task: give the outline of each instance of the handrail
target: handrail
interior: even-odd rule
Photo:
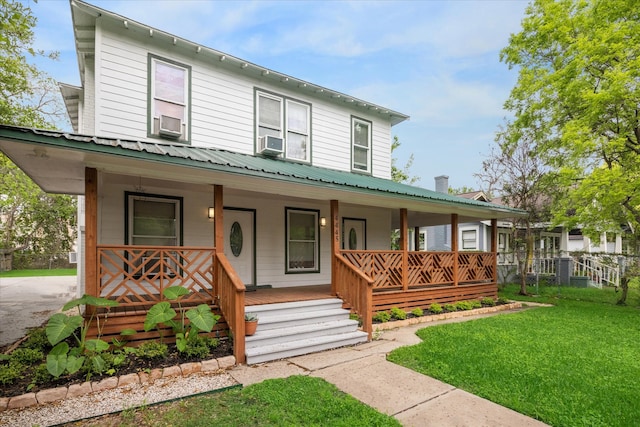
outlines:
[[[245,331],[244,314],[245,295],[246,287],[240,279],[226,257],[223,252],[216,252],[216,261],[215,266],[216,276],[216,290],[220,308],[226,320],[230,330],[233,335],[234,349],[234,353],[237,363],[244,363],[245,359]]]
[[[358,269],[339,253],[335,254],[336,262],[336,294],[355,311],[361,318],[363,331],[367,333],[369,342],[372,338],[373,332],[372,318],[373,296],[373,287],[374,281]]]

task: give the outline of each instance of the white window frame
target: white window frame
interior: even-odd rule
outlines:
[[[364,173],[371,173],[372,169],[372,122],[356,117],[352,116],[351,121],[351,167],[352,171]],[[362,126],[367,126],[368,132],[367,136],[368,146],[365,147],[356,143],[356,134]],[[357,150],[366,150],[366,158],[367,164],[356,163],[356,156],[355,154]]]
[[[159,245],[162,246],[182,246],[182,198],[178,197],[169,197],[155,196],[136,193],[127,193],[127,237],[127,243],[131,245],[135,245],[135,238],[171,238],[175,239],[175,245]],[[174,209],[175,231],[173,236],[134,235],[134,205],[136,201],[149,201],[161,203],[174,204]],[[159,246],[146,244],[141,246]]]
[[[267,135],[275,136],[283,139],[284,143],[284,157],[290,160],[307,163],[311,163],[311,105],[307,103],[293,99],[260,90],[256,90],[256,110],[255,114],[256,130],[256,134],[257,138]],[[280,102],[280,109],[279,126],[268,125],[260,121],[260,103],[262,98],[266,98]],[[289,105],[292,104],[305,108],[306,112],[306,130],[291,128],[289,127],[288,118]],[[294,151],[289,145],[289,140],[288,136],[290,133],[306,137],[306,143],[304,149],[305,154],[304,158],[294,157],[290,154]],[[267,129],[272,132],[266,132],[262,129]]]
[[[461,229],[460,234],[460,246],[462,250],[475,251],[479,250],[478,239],[478,228],[464,228],[466,229]],[[468,233],[473,233],[472,237],[465,237],[465,234],[470,234]]]
[[[149,125],[149,136],[162,137],[159,132],[158,125],[160,117],[160,113],[156,111],[156,101],[167,103],[183,108],[183,113],[181,118],[182,124],[182,134],[179,139],[183,141],[189,140],[190,118],[190,90],[191,68],[185,65],[151,55],[150,54],[149,67]],[[182,101],[163,98],[156,95],[156,71],[158,64],[180,70],[184,72],[183,85],[183,99]]]
[[[316,273],[320,271],[320,260],[319,256],[320,250],[320,243],[319,239],[320,235],[319,222],[319,211],[317,210],[300,209],[292,208],[285,208],[286,214],[286,243],[285,266],[285,273]],[[312,215],[314,227],[314,239],[294,240],[291,236],[291,214]],[[297,267],[291,265],[290,256],[290,244],[295,242],[306,243],[313,243],[314,252],[313,261],[313,266],[307,267]]]

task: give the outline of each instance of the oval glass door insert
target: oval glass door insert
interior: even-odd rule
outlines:
[[[357,234],[355,229],[353,228],[351,228],[349,232],[349,248],[350,250],[354,250],[357,249]]]
[[[243,244],[243,235],[242,230],[240,225],[237,221],[232,224],[229,238],[230,246],[232,254],[236,257],[240,256],[242,250]]]

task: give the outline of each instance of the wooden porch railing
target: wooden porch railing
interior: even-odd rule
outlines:
[[[172,286],[183,286],[191,292],[181,300],[187,302],[212,304],[215,298],[213,268],[215,249],[198,247],[109,245],[97,245],[98,277],[97,296],[113,299],[119,302],[121,307],[149,306],[164,299],[162,293],[165,288]]]
[[[372,340],[372,334],[373,330],[372,323],[372,293],[374,281],[368,277],[340,254],[336,254],[336,291],[337,295],[357,313],[362,318],[362,330],[368,334],[368,340]]]
[[[408,252],[407,272],[402,270],[402,251],[364,251],[344,250],[340,252],[348,262],[373,280],[373,289],[380,290],[403,290],[403,274],[407,275],[407,290],[427,286],[444,286],[457,284],[462,285],[466,284],[493,281],[495,260],[495,254],[487,252],[458,252],[458,273],[457,282],[454,276],[454,252]]]
[[[230,330],[233,335],[234,349],[234,353],[237,363],[245,363],[245,329],[244,316],[245,294],[246,288],[234,270],[224,254],[220,252],[216,254],[216,261],[215,268],[217,280],[217,288],[220,307],[224,315]]]

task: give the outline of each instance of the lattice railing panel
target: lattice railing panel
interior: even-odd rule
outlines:
[[[453,252],[409,252],[408,257],[408,279],[409,287],[439,284],[448,284],[453,283],[454,279],[453,274]]]
[[[468,282],[490,281],[494,279],[495,255],[491,253],[479,252],[462,252],[458,254],[458,280],[460,284]]]
[[[402,252],[398,251],[343,251],[342,254],[349,262],[373,280],[373,287],[377,289],[385,289],[402,288]]]
[[[173,247],[114,246],[98,245],[98,292],[99,296],[116,300],[123,306],[131,306],[152,304],[163,299],[162,292],[166,287],[177,286],[185,287],[191,292],[180,299],[185,302],[210,303],[214,298],[213,258],[216,250],[211,248]]]

